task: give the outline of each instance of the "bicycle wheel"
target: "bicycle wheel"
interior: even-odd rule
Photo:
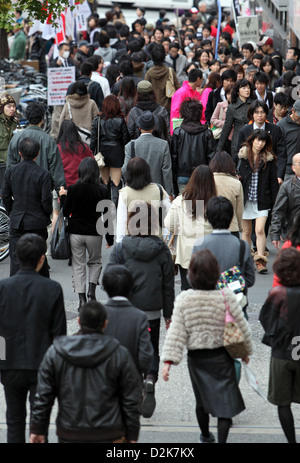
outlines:
[[[7,258],[9,254],[9,238],[10,220],[8,215],[6,211],[3,207],[0,207],[0,262]]]

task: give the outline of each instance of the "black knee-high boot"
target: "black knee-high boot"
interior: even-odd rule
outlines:
[[[96,284],[92,283],[89,283],[88,294],[87,292],[87,297],[89,301],[92,300],[96,300]]]

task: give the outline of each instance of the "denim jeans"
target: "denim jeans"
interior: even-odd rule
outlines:
[[[30,410],[31,412],[35,396],[37,381],[37,370],[7,370],[5,371],[1,371],[1,383],[3,384],[6,403],[7,440],[7,443],[26,443],[25,431],[26,425],[26,405],[28,393],[29,393]]]
[[[181,194],[183,190],[188,182],[190,178],[191,177],[185,177],[181,176],[177,178],[177,182],[179,193]]]

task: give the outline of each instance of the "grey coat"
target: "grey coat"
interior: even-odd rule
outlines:
[[[109,299],[105,305],[108,323],[104,333],[117,339],[121,345],[127,348],[133,359],[137,369],[141,373],[147,373],[150,367],[153,355],[153,349],[150,337],[149,329],[149,325],[146,314],[132,305],[129,301],[124,298],[122,299]]]
[[[234,129],[231,144],[231,155],[234,160],[237,160],[238,150],[238,138],[240,129],[249,122],[247,116],[247,114],[249,107],[254,100],[250,98],[244,103],[238,98],[236,102],[229,105],[226,113],[226,117],[222,132],[217,147],[217,151],[222,151],[222,150],[233,127]]]
[[[239,260],[240,244],[239,240],[228,231],[221,232],[214,232],[209,235],[205,236],[201,243],[196,242],[193,250],[193,254],[198,251],[205,249],[209,249],[218,261],[221,273],[229,269],[230,268],[239,264]],[[245,279],[247,287],[248,288],[254,285],[255,279],[255,273],[253,261],[248,243],[245,243],[246,245],[243,262],[240,269]]]
[[[132,141],[134,144],[134,152],[132,152],[132,146],[130,141],[125,147],[125,158],[122,170],[123,175],[126,176],[127,165],[130,159],[135,156],[143,158],[149,165],[153,182],[162,185],[169,195],[173,195],[172,165],[168,142],[147,133],[142,135],[137,139]]]
[[[174,62],[170,55],[167,55],[166,60],[167,63],[171,65],[172,68],[173,67],[179,82],[181,86],[183,82],[184,81],[188,79],[188,77],[186,71],[186,69],[188,65],[189,64],[187,59],[186,56],[180,55],[179,54],[176,60],[176,69],[174,68],[173,63]]]

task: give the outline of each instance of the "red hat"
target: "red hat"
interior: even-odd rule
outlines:
[[[273,47],[273,39],[271,37],[265,36],[261,41],[257,43],[257,46],[269,45],[272,47]]]

